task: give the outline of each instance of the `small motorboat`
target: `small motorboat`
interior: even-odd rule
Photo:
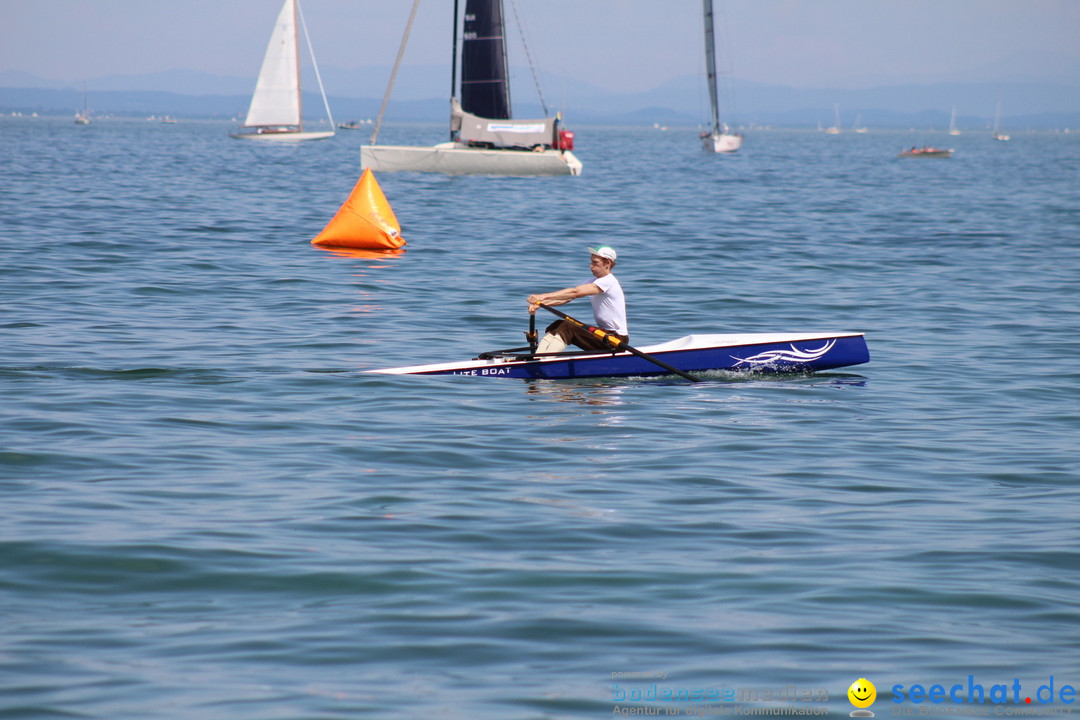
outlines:
[[[869,362],[869,354],[863,333],[845,332],[841,333],[761,333],[688,335],[665,343],[633,349],[605,351],[584,351],[537,354],[529,347],[483,353],[472,360],[370,370],[366,373],[393,375],[460,375],[530,379],[539,378],[630,377],[664,375],[673,371],[679,374],[719,371],[766,373],[802,373],[839,368]]]
[[[928,146],[924,146],[921,148],[912,147],[911,149],[900,152],[897,156],[902,158],[907,157],[949,158],[952,156],[953,149],[941,149]]]

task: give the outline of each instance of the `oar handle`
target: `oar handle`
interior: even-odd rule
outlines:
[[[526,339],[529,345],[530,351],[531,353],[535,353],[538,345],[538,337],[536,329],[536,322],[535,313],[531,313],[529,320],[529,330],[525,332]]]
[[[586,330],[602,340],[610,344],[613,348],[625,350],[636,356],[651,362],[692,382],[701,382],[697,378],[684,371],[628,345],[623,340],[613,333],[608,332],[602,329],[587,325],[572,317],[543,303],[536,304],[570,323]]]

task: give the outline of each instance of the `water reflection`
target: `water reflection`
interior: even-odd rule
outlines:
[[[380,260],[389,259],[406,254],[406,248],[401,248],[381,250],[334,247],[312,246],[328,254],[347,259]],[[386,267],[384,266],[368,266],[371,267]]]
[[[596,383],[586,384],[563,380],[538,379],[526,382],[526,394],[547,400],[589,406],[617,406],[626,403],[621,396],[627,386]]]

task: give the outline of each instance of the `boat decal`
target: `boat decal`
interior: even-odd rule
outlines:
[[[825,355],[835,345],[836,339],[831,339],[819,348],[811,350],[799,350],[794,343],[790,345],[790,350],[785,349],[771,350],[760,353],[747,358],[731,357],[736,360],[736,367],[745,364],[753,366],[769,365],[781,363],[806,363],[814,361]]]
[[[460,370],[456,370],[451,374],[458,375],[488,375],[492,376],[509,375],[512,369],[508,367],[483,367],[481,368],[471,368]]]
[[[544,123],[533,123],[529,124],[515,123],[508,123],[490,122],[487,126],[488,132],[521,133],[543,133],[547,127]]]

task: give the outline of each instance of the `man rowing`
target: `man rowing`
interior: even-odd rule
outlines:
[[[591,256],[590,267],[594,279],[590,282],[552,292],[532,294],[527,299],[530,314],[534,314],[540,305],[556,306],[565,304],[582,297],[590,297],[595,321],[597,327],[620,338],[624,344],[629,341],[624,296],[620,283],[612,273],[617,257],[616,251],[609,246],[599,246],[594,248],[588,248]],[[536,353],[555,353],[563,351],[570,343],[584,350],[610,350],[612,346],[585,329],[561,319],[548,326],[545,334],[538,344]]]

